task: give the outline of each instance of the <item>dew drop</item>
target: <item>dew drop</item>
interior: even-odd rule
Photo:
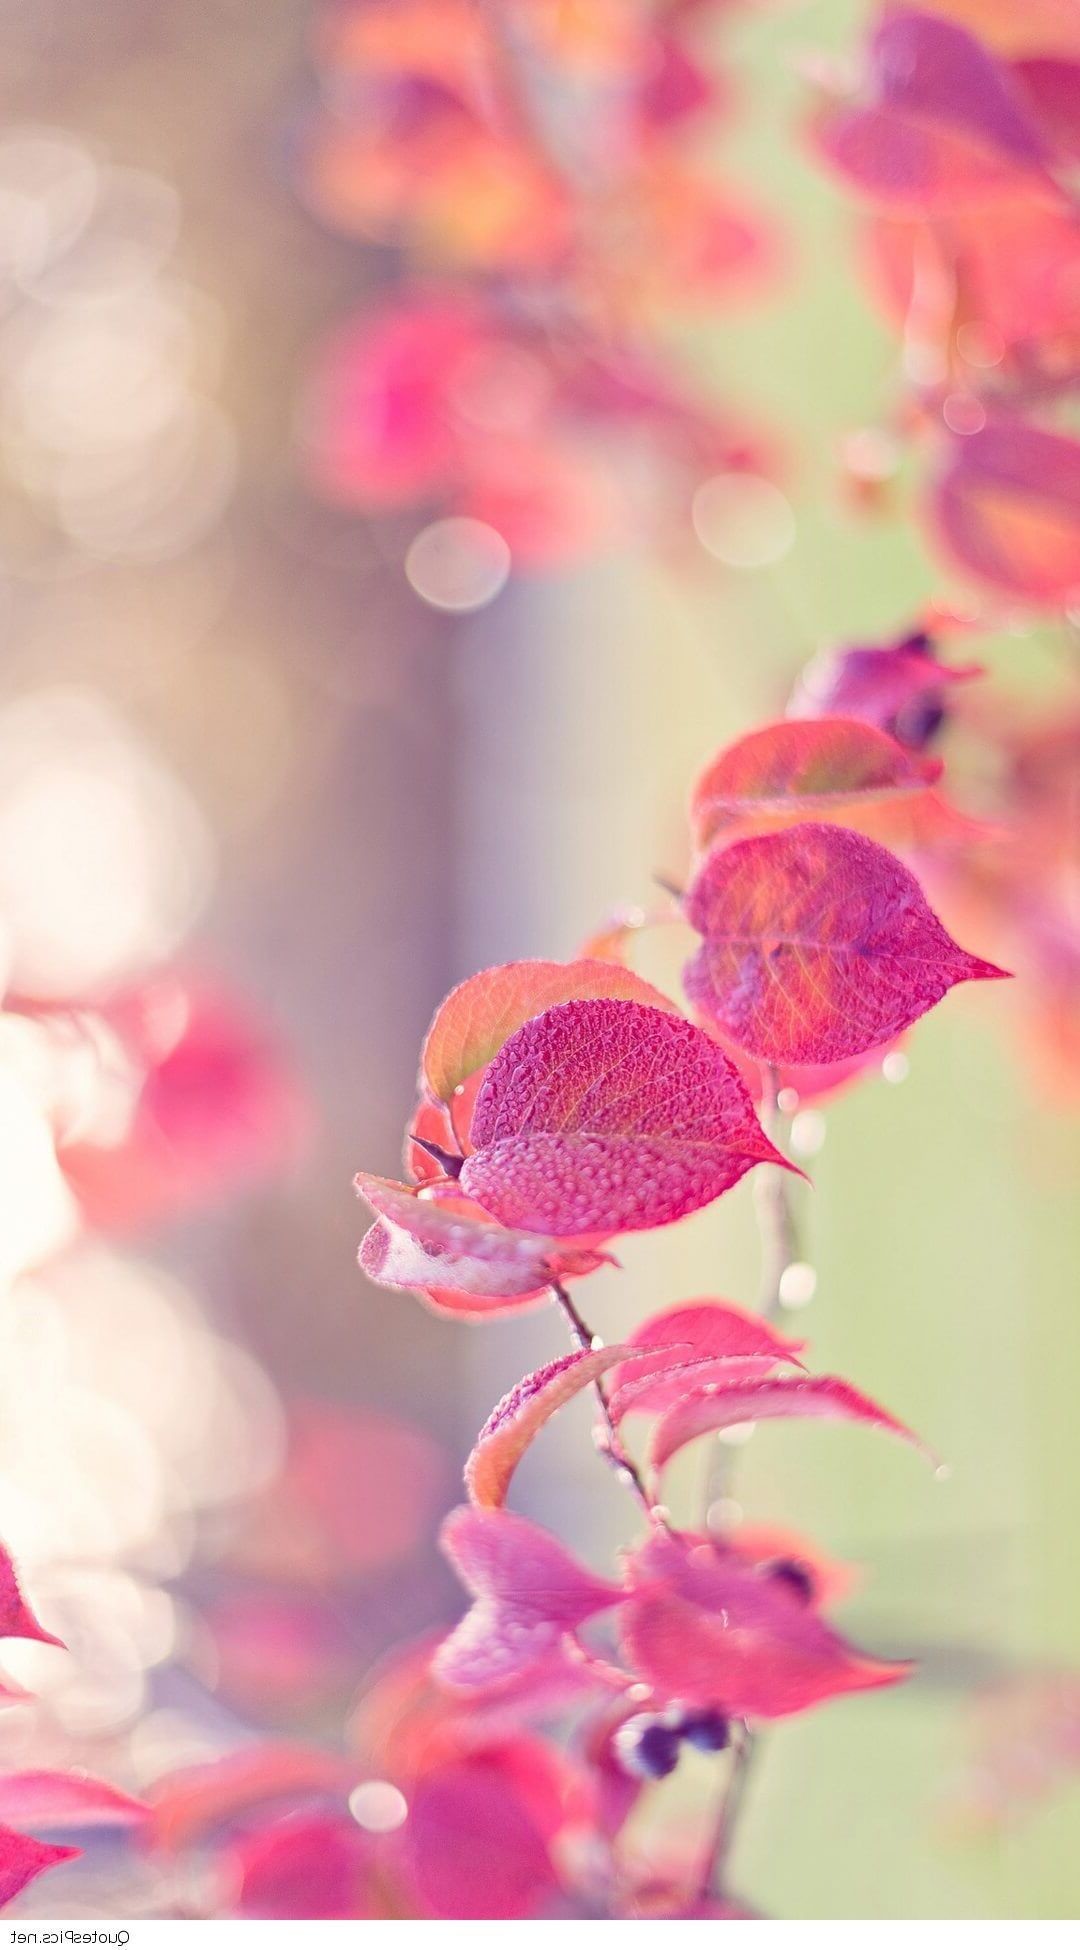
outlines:
[[[434,608],[459,613],[474,611],[491,602],[505,586],[511,570],[511,552],[504,538],[489,524],[467,517],[447,517],[431,523],[414,537],[405,557],[405,575],[416,594]]]
[[[700,485],[693,496],[692,519],[696,535],[708,552],[729,567],[747,569],[761,568],[775,563],[789,552],[796,538],[796,521],[788,498],[770,481],[751,474],[731,472],[714,476]]]
[[[956,335],[957,350],[968,364],[983,368],[988,368],[1000,364],[1004,355],[1005,345],[1001,334],[993,325],[976,321],[960,325]]]
[[[752,1437],[755,1431],[756,1423],[752,1421],[734,1424],[727,1428],[718,1432],[720,1441],[734,1447],[744,1446]]]
[[[782,1114],[786,1116],[794,1116],[798,1109],[800,1100],[798,1091],[789,1086],[785,1086],[777,1094],[777,1105]]]
[[[903,1051],[893,1050],[884,1057],[881,1068],[884,1079],[891,1084],[898,1084],[906,1079],[910,1071],[909,1059]]]
[[[935,1480],[943,1482],[950,1480],[953,1474],[953,1467],[948,1463],[941,1463],[935,1468],[934,1473]]]
[[[972,395],[964,393],[952,393],[946,399],[942,408],[942,417],[951,431],[959,435],[969,435],[981,431],[986,423],[986,412],[980,402]]]
[[[742,1522],[744,1513],[743,1508],[734,1498],[719,1498],[710,1505],[706,1514],[706,1528],[711,1532],[722,1534],[734,1528]]]
[[[390,1833],[400,1827],[407,1818],[408,1805],[404,1796],[396,1786],[383,1780],[369,1780],[358,1785],[348,1797],[349,1810],[357,1824],[369,1832],[376,1834]]]
[[[778,1298],[783,1307],[794,1310],[808,1305],[813,1298],[817,1287],[817,1272],[808,1262],[795,1261],[783,1269],[778,1286]]]

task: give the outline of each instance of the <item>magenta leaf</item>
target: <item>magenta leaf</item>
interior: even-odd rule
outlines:
[[[487,1508],[499,1508],[504,1502],[515,1468],[538,1432],[558,1409],[619,1364],[632,1365],[632,1357],[626,1345],[577,1351],[557,1359],[520,1380],[496,1406],[477,1439],[465,1469],[465,1483],[472,1504]]]
[[[402,1834],[403,1854],[422,1913],[444,1920],[523,1918],[549,1912],[560,1890],[548,1843],[536,1806],[517,1781],[486,1761],[482,1751],[425,1772],[412,1791],[408,1823]]]
[[[771,1063],[821,1064],[840,1061],[893,1039],[962,981],[1002,978],[1004,971],[960,949],[930,908],[916,879],[888,850],[863,835],[829,825],[802,824],[781,833],[746,839],[708,855],[689,892],[685,914],[704,942],[683,973],[688,995],[704,1016],[749,1054]]]
[[[613,997],[635,1000],[678,1013],[674,1004],[629,968],[605,960],[582,958],[569,963],[534,960],[500,965],[477,973],[455,988],[438,1009],[426,1036],[421,1059],[421,1084],[437,1100],[449,1102],[470,1077],[490,1062],[509,1037],[524,1023],[560,1001],[593,997]]]
[[[477,1097],[471,1132],[475,1149],[462,1168],[460,1186],[504,1224],[567,1237],[597,1237],[669,1223],[711,1202],[758,1162],[784,1163],[759,1126],[748,1095],[733,1066],[704,1032],[681,1018],[626,1000],[588,1000],[556,1005],[515,1032],[495,1058]]]
[[[842,716],[878,726],[905,747],[920,751],[942,719],[948,687],[983,675],[983,668],[977,664],[947,665],[937,660],[932,639],[920,630],[894,643],[883,645],[850,645],[815,657],[800,674],[786,712],[789,718],[802,719]]]
[[[557,1239],[510,1230],[492,1222],[489,1216],[468,1200],[449,1197],[418,1196],[412,1188],[388,1180],[360,1174],[355,1185],[380,1217],[362,1241],[359,1260],[363,1270],[380,1284],[428,1292],[445,1290],[496,1301],[535,1296],[555,1279],[591,1271],[603,1263],[606,1255],[587,1249],[569,1252]]]
[[[626,1347],[637,1351],[633,1361],[620,1364],[609,1378],[610,1407],[616,1423],[629,1413],[656,1413],[670,1407],[685,1395],[689,1386],[766,1375],[779,1363],[795,1361],[806,1343],[786,1338],[760,1316],[751,1315],[728,1303],[704,1300],[684,1303],[650,1317],[629,1336]]]
[[[653,1432],[648,1461],[657,1476],[675,1454],[698,1436],[748,1422],[799,1417],[866,1422],[923,1447],[912,1431],[865,1395],[839,1378],[828,1376],[782,1377],[711,1385],[693,1390],[668,1410]]]
[[[231,1864],[237,1886],[236,1906],[243,1917],[256,1919],[313,1920],[368,1919],[378,1916],[372,1860],[373,1842],[347,1814],[317,1811],[298,1813],[241,1837]]]
[[[827,1698],[898,1682],[909,1674],[909,1665],[872,1659],[853,1648],[783,1581],[759,1573],[714,1539],[655,1533],[629,1562],[634,1593],[620,1611],[620,1636],[625,1658],[660,1697],[719,1708],[729,1714],[773,1718],[799,1712]]]
[[[62,1647],[64,1642],[48,1631],[40,1624],[22,1595],[11,1558],[4,1548],[0,1545],[0,1638],[9,1637],[35,1640],[44,1643]]]
[[[440,1539],[445,1552],[475,1600],[471,1610],[439,1648],[432,1669],[443,1683],[463,1691],[507,1681],[544,1664],[560,1645],[564,1635],[620,1600],[620,1588],[587,1571],[546,1531],[511,1512],[463,1507],[448,1516]]]
[[[1053,192],[1048,152],[1021,88],[1003,65],[964,28],[917,11],[895,10],[888,14],[872,40],[868,84],[863,99],[839,107],[827,117],[819,134],[824,153],[855,187],[874,202],[928,214],[976,204],[1034,186]]]
[[[33,1879],[64,1861],[77,1857],[83,1852],[76,1848],[41,1841],[0,1825],[0,1907],[13,1900]]]

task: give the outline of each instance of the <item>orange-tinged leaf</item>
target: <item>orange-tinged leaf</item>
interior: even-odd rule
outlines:
[[[932,492],[931,509],[934,530],[959,565],[985,583],[1038,604],[1064,604],[1080,592],[1080,442],[1020,421],[993,420],[977,432],[952,441],[945,469]]]
[[[471,1503],[486,1508],[498,1508],[504,1503],[513,1473],[535,1436],[559,1408],[589,1387],[612,1368],[631,1357],[631,1350],[624,1346],[576,1351],[548,1364],[520,1380],[496,1406],[477,1439],[464,1471],[466,1487]]]
[[[752,732],[717,754],[697,780],[691,794],[691,822],[697,846],[704,848],[720,835],[749,830],[760,831],[817,817],[849,824],[849,813],[858,816],[887,802],[923,796],[942,773],[941,760],[918,757],[877,727],[858,720],[841,718],[785,719]]]
[[[634,1000],[679,1015],[677,1005],[632,971],[608,960],[581,959],[566,963],[537,960],[500,965],[470,977],[451,992],[436,1013],[424,1044],[421,1061],[422,1082],[437,1100],[448,1101],[472,1074],[486,1066],[518,1028],[556,1003],[598,997]]]

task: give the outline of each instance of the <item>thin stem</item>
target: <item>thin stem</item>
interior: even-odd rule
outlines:
[[[767,1320],[774,1320],[780,1310],[780,1288],[784,1271],[797,1257],[797,1237],[790,1193],[790,1174],[779,1166],[765,1165],[758,1170],[754,1185],[762,1252],[759,1311]],[[776,1141],[780,1120],[777,1071],[771,1066],[766,1070],[761,1109],[761,1125],[772,1142]]]
[[[780,1166],[762,1165],[756,1175],[754,1189],[762,1251],[759,1311],[766,1320],[774,1320],[780,1310],[782,1277],[786,1268],[796,1259],[798,1247],[789,1176]],[[704,1859],[697,1891],[699,1901],[708,1897],[722,1882],[746,1789],[751,1763],[759,1743],[744,1720]],[[730,1490],[735,1464],[734,1452],[717,1443],[707,1481],[707,1508]],[[761,1108],[761,1125],[773,1143],[778,1138],[780,1121],[779,1080],[776,1069],[770,1065],[765,1071]]]
[[[706,1900],[721,1884],[746,1789],[751,1766],[756,1750],[755,1738],[744,1721],[741,1736],[732,1751],[732,1758],[699,1874],[696,1893],[698,1901]]]
[[[649,1494],[637,1466],[624,1448],[612,1415],[610,1404],[602,1379],[597,1379],[594,1388],[605,1427],[605,1436],[600,1452],[613,1468],[619,1478],[627,1486],[651,1521],[658,1521],[658,1510]],[[551,1290],[563,1313],[577,1346],[584,1351],[592,1350],[596,1338],[568,1292],[558,1281],[552,1281]]]

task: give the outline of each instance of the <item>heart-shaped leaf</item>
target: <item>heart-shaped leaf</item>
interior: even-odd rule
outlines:
[[[650,1317],[629,1336],[625,1347],[635,1351],[634,1359],[618,1366],[609,1380],[609,1406],[616,1423],[629,1413],[660,1413],[681,1399],[691,1386],[737,1379],[743,1381],[766,1374],[780,1362],[795,1361],[806,1343],[786,1338],[759,1315],[750,1314],[728,1303],[705,1300],[682,1303]]]
[[[83,1851],[73,1847],[43,1842],[0,1825],[0,1908],[13,1900],[33,1879],[62,1862],[79,1856]]]
[[[848,825],[877,816],[900,802],[925,797],[943,769],[940,760],[917,757],[876,726],[854,719],[823,717],[809,720],[785,719],[756,730],[720,752],[697,779],[691,794],[691,820],[696,845],[705,849],[716,837],[742,831],[766,831],[802,820],[824,818]]]
[[[683,975],[688,995],[702,1014],[748,1053],[770,1063],[822,1064],[839,1061],[891,1040],[962,981],[1000,978],[1005,972],[959,948],[930,908],[916,879],[889,851],[867,837],[830,825],[803,824],[781,833],[738,841],[707,856],[685,902],[688,921],[705,939]]]
[[[516,1466],[538,1432],[558,1409],[619,1364],[632,1365],[629,1348],[623,1346],[582,1350],[566,1355],[525,1376],[498,1403],[478,1437],[465,1468],[465,1483],[472,1504],[487,1508],[498,1508],[503,1504]]]
[[[716,1541],[691,1536],[654,1534],[631,1560],[630,1573],[635,1592],[619,1612],[620,1638],[626,1660],[661,1696],[703,1706],[715,1706],[730,1714],[772,1718],[799,1712],[830,1697],[895,1683],[908,1675],[909,1665],[872,1659],[856,1651],[784,1582],[759,1573]]]
[[[464,1691],[502,1683],[543,1665],[558,1648],[565,1634],[620,1601],[621,1589],[586,1570],[546,1530],[506,1511],[463,1507],[451,1513],[443,1527],[441,1545],[475,1601],[468,1614],[440,1646],[432,1667],[441,1682]]]
[[[933,490],[930,506],[934,529],[955,561],[984,583],[1039,604],[1063,605],[1080,593],[1080,441],[1016,420],[994,419],[977,431],[949,443],[945,467]]]
[[[606,960],[585,957],[566,964],[539,960],[518,962],[494,967],[470,977],[451,992],[436,1013],[424,1043],[421,1060],[421,1083],[436,1099],[448,1102],[469,1077],[487,1065],[517,1028],[558,1002],[599,997],[632,999],[678,1014],[677,1006],[631,970]]]
[[[818,134],[824,155],[859,192],[874,202],[923,214],[973,207],[1031,189],[1053,196],[1055,191],[1047,166],[1049,154],[1023,93],[1006,68],[964,28],[913,10],[890,11],[870,45],[870,70],[863,98],[837,108],[820,123]]]
[[[745,1423],[768,1419],[811,1418],[865,1422],[923,1447],[913,1432],[872,1400],[841,1379],[829,1376],[782,1377],[707,1386],[689,1393],[666,1413],[654,1430],[648,1457],[650,1469],[657,1477],[674,1455],[697,1437]]]
[[[666,1224],[710,1203],[758,1162],[784,1163],[758,1124],[749,1097],[733,1066],[704,1032],[683,1019],[633,1001],[601,999],[559,1004],[517,1030],[492,1062],[476,1101],[472,1131],[475,1149],[462,1168],[460,1186],[505,1225],[545,1231],[557,1237],[599,1237]]]
[[[364,1271],[380,1284],[426,1292],[447,1290],[497,1302],[535,1296],[555,1279],[591,1271],[604,1262],[606,1256],[590,1249],[568,1250],[562,1242],[533,1233],[515,1232],[497,1224],[469,1200],[418,1195],[412,1188],[372,1176],[359,1175],[355,1185],[380,1216],[362,1242],[359,1261]]]

